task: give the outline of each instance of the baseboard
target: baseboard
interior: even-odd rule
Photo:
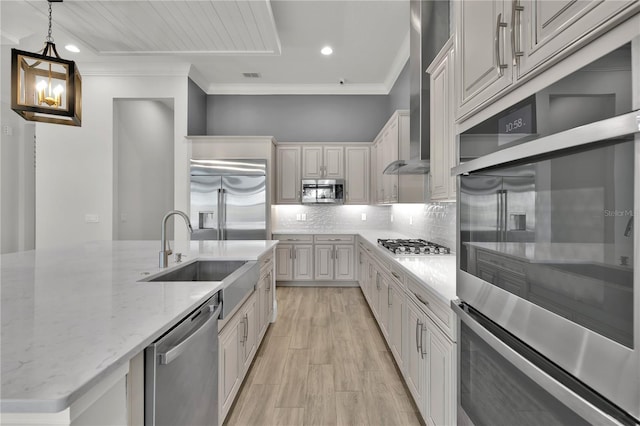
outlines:
[[[359,287],[359,283],[356,281],[277,281],[276,284],[277,287]]]

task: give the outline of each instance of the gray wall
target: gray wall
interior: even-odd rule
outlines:
[[[398,77],[388,96],[389,108],[388,113],[389,117],[395,111],[401,109],[409,110],[410,106],[409,70],[408,60]]]
[[[162,218],[166,212],[173,209],[174,201],[174,133],[173,100],[142,100],[119,99],[114,101],[114,195],[113,240],[158,240],[160,236]]]
[[[194,81],[189,78],[188,83],[188,135],[205,135],[207,127],[206,118],[207,120],[207,95]]]
[[[277,141],[288,142],[365,142],[372,141],[389,117],[388,108],[388,96],[384,95],[209,95],[207,102],[207,134],[223,136],[236,135],[255,135],[274,136]]]

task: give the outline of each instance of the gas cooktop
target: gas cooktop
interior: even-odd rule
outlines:
[[[420,239],[378,239],[378,244],[395,254],[402,255],[427,255],[450,254],[450,248],[431,242]]]

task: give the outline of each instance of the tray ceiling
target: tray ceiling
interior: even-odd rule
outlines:
[[[252,93],[373,94],[388,93],[408,58],[409,0],[173,0],[66,0],[53,5],[53,34],[61,57],[77,61],[81,71],[102,69],[111,74],[162,66],[175,69],[178,64],[191,70],[190,75],[207,93],[248,94]],[[2,43],[34,51],[40,50],[46,34],[47,0],[1,0],[0,7]],[[63,49],[65,43],[79,44],[82,53],[73,54]],[[335,53],[328,57],[321,55],[319,50],[325,45],[332,45]],[[259,78],[247,78],[244,74],[258,74]],[[345,85],[338,84],[344,78]]]

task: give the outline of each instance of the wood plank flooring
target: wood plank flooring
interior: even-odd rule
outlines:
[[[420,425],[413,403],[360,289],[348,288],[277,287],[278,319],[270,327],[236,400],[227,417],[225,425]]]

